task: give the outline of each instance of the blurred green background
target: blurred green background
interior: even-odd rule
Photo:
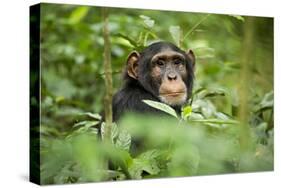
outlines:
[[[42,184],[131,179],[225,173],[235,172],[273,170],[273,18],[253,17],[242,16],[161,11],[113,8],[109,8],[109,22],[113,84],[114,94],[122,85],[122,73],[128,54],[133,50],[139,50],[153,42],[160,40],[172,41],[183,49],[192,49],[196,56],[195,84],[191,114],[187,114],[186,125],[174,130],[178,123],[172,123],[168,120],[164,121],[146,118],[129,116],[115,126],[112,135],[113,146],[104,145],[96,139],[98,116],[103,110],[103,98],[105,94],[103,59],[104,42],[103,37],[101,7],[80,6],[51,4],[42,4],[40,32],[41,36],[41,122],[40,126],[41,142],[41,180]],[[142,152],[134,153],[130,151],[131,138],[135,135],[146,139]],[[108,160],[117,161],[113,169],[107,168],[104,161]],[[118,129],[131,125],[125,132]],[[239,121],[240,123],[228,123],[231,121]],[[140,126],[144,129],[136,133]],[[187,120],[200,120],[195,123]],[[114,155],[110,150],[117,150]],[[171,131],[173,138],[171,142]],[[245,150],[243,145],[247,145]]]

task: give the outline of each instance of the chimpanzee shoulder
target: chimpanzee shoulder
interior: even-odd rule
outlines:
[[[123,87],[123,88],[116,93],[113,98],[113,120],[118,120],[123,113],[127,112],[148,113],[162,113],[156,109],[149,106],[142,101],[144,100],[148,100],[159,101],[159,99],[154,96],[150,93],[146,91],[143,87],[136,82],[130,81],[128,81]]]

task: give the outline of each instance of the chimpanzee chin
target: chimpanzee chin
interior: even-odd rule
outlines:
[[[124,80],[123,87],[113,96],[113,120],[116,121],[126,112],[149,113],[161,113],[160,111],[149,106],[141,100],[150,100],[162,102],[169,105],[178,112],[180,112],[181,108],[187,101],[191,95],[192,91],[194,76],[195,56],[192,50],[185,51],[170,42],[161,41],[152,44],[147,47],[141,52],[133,51],[128,57],[124,74]]]

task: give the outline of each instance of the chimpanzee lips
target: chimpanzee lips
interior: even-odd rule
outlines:
[[[181,105],[185,102],[187,97],[186,92],[172,92],[168,93],[161,93],[159,96],[160,100],[165,103],[169,105]]]
[[[171,97],[176,97],[180,95],[184,94],[184,92],[174,92],[170,93],[163,93],[159,95]]]

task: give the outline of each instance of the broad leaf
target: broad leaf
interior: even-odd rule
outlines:
[[[260,108],[273,108],[274,102],[274,96],[273,91],[272,91],[268,93],[264,95],[264,96],[260,104]]]
[[[81,21],[87,14],[89,10],[89,7],[83,6],[84,7],[79,7],[74,10],[71,14],[69,20],[69,21],[71,24],[75,24]]]
[[[171,107],[168,105],[160,102],[149,100],[143,100],[143,102],[152,107],[167,113],[170,114],[170,115],[175,117],[178,118],[176,111]]]
[[[177,46],[180,46],[181,34],[181,28],[178,26],[170,26],[169,29],[169,31],[173,39]]]
[[[116,146],[124,150],[129,151],[131,144],[131,135],[126,131],[124,130],[120,132],[116,141]]]
[[[182,110],[182,118],[185,119],[191,115],[192,111],[192,107],[190,106],[185,106]]]
[[[133,178],[137,179],[141,179],[143,178],[142,175],[143,171],[151,175],[155,175],[159,173],[160,172],[159,163],[160,162],[158,159],[162,153],[158,150],[150,150],[146,152],[137,157],[138,158],[133,159],[133,163],[130,165],[129,170],[129,171]]]
[[[75,126],[72,127],[85,126],[87,128],[89,128],[98,124],[99,124],[99,121],[81,121],[83,122],[79,122],[73,125]]]
[[[114,142],[114,141],[118,134],[118,128],[116,124],[114,123],[112,123],[111,132],[111,140],[113,144]]]
[[[79,115],[86,115],[94,119],[101,120],[102,119],[101,115],[100,115],[96,113],[95,114],[90,112],[85,112],[87,113],[82,113]]]
[[[146,27],[150,29],[154,26],[155,21],[149,17],[147,16],[141,15],[138,17],[142,18],[145,26]]]
[[[243,23],[245,21],[244,17],[243,17],[239,15],[229,15],[237,19],[238,20],[242,21]]]

